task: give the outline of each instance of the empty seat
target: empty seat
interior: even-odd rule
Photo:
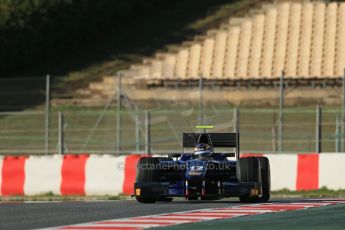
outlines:
[[[213,60],[211,76],[212,74],[213,78],[223,78],[223,69],[224,65],[225,53],[227,38],[227,32],[222,30],[221,30],[217,32],[215,39],[214,56]]]
[[[273,51],[274,53],[274,44],[276,32],[277,10],[274,8],[267,10],[266,16],[264,32],[263,49],[261,67],[261,76],[266,78],[270,78],[272,75]]]
[[[212,64],[213,56],[214,45],[215,41],[213,37],[209,37],[204,40],[202,49],[201,58],[201,74],[203,78],[210,79],[211,77],[211,68]]]
[[[157,60],[153,60],[151,64],[150,71],[150,75],[152,79],[160,79],[162,76],[163,61],[159,59],[155,59]]]
[[[224,75],[226,78],[233,79],[235,78],[236,56],[237,58],[238,44],[239,40],[240,28],[238,27],[232,27],[229,29],[228,36],[227,47],[226,51],[225,60]]]
[[[250,46],[252,31],[252,22],[251,20],[247,20],[242,23],[241,27],[239,44],[239,48],[237,60],[236,72],[236,76],[239,78],[245,79],[248,77],[247,73],[248,63],[250,51]]]
[[[340,3],[338,7],[338,14],[337,33],[337,42],[336,49],[335,68],[335,76],[343,76],[344,72],[345,64],[345,3]]]
[[[174,78],[175,74],[176,60],[176,54],[167,54],[164,59],[162,72],[162,76],[167,79],[169,79]]]
[[[308,2],[303,4],[302,10],[301,29],[299,48],[299,55],[297,69],[297,75],[300,77],[308,77],[309,75],[310,58],[311,48],[312,27],[313,19],[313,10],[314,6],[313,3]]]
[[[147,65],[143,65],[139,67],[138,67],[136,71],[134,72],[136,72],[134,77],[137,79],[149,79],[150,77],[150,67]]]
[[[192,45],[191,45],[189,53],[190,53],[188,62],[187,75],[191,78],[198,78],[199,76],[199,69],[201,57],[201,44],[197,43],[196,43]]]
[[[285,68],[285,59],[287,43],[288,28],[289,20],[289,12],[290,4],[288,3],[283,3],[278,5],[278,14],[275,45],[273,64],[273,71],[272,75],[273,77],[277,77],[281,76],[282,72]]]
[[[334,75],[335,50],[336,35],[337,21],[337,3],[329,3],[327,6],[326,12],[325,27],[324,47],[323,49],[324,51],[322,69],[322,76],[325,77],[333,77]]]
[[[253,20],[253,28],[251,46],[250,50],[251,50],[249,61],[248,72],[248,76],[252,78],[260,78],[259,72],[260,70],[260,64],[262,51],[262,47],[264,30],[265,16],[262,14],[258,14],[260,15],[255,16]]]
[[[183,48],[181,49],[180,49],[177,55],[176,65],[176,69],[175,71],[176,77],[182,79],[186,79],[187,77],[186,72],[187,74],[187,64],[189,52],[187,48]]]
[[[287,45],[286,60],[285,74],[288,78],[289,77],[295,78],[297,75],[297,65],[298,55],[300,32],[301,13],[302,7],[300,3],[295,3],[291,5],[290,14],[290,23],[289,28]]]
[[[320,2],[316,3],[315,4],[314,10],[313,25],[312,42],[311,53],[310,76],[313,77],[321,77],[321,72],[322,62],[324,34],[325,4]]]

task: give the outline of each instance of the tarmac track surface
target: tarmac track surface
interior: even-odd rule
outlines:
[[[120,201],[102,201],[80,202],[48,202],[0,203],[0,229],[4,229],[8,230],[15,229],[31,229],[46,228],[98,221],[113,219],[134,217],[184,211],[213,208],[229,207],[243,205],[236,200],[204,201],[186,201],[182,200],[169,203],[162,202],[154,204],[140,204],[133,200],[122,200]],[[310,200],[292,199],[277,199],[271,201],[275,203],[308,202]]]

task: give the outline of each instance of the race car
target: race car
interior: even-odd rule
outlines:
[[[174,197],[183,197],[187,200],[215,200],[230,197],[238,197],[241,202],[264,202],[270,200],[270,166],[268,158],[264,157],[240,157],[239,133],[208,133],[207,129],[213,128],[213,126],[196,126],[204,131],[199,133],[183,133],[183,146],[182,153],[174,153],[168,154],[168,157],[143,157],[138,161],[136,181],[134,185],[134,196],[139,203],[153,203],[159,201],[171,202]],[[232,148],[233,152],[219,153],[214,151],[214,147],[223,149]],[[194,148],[194,151],[186,151],[186,148]]]

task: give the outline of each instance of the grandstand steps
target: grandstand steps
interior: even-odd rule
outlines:
[[[113,84],[106,84],[102,82],[98,82],[100,83],[90,83],[89,89],[92,90],[97,90],[102,91],[113,90],[115,89]]]
[[[142,64],[146,65],[147,64],[151,64],[152,61],[156,59],[154,58],[145,58],[142,60]]]
[[[221,77],[216,77],[213,79],[203,79],[205,87],[232,87],[228,89],[232,91],[232,88],[241,88],[245,89],[258,88],[274,88],[277,90],[279,89],[280,81],[279,77],[274,78],[258,79],[245,79],[245,78],[233,80],[225,79]],[[284,80],[285,86],[295,88],[339,88],[342,84],[342,78],[325,78],[321,79],[317,77],[312,78],[288,78]],[[180,80],[170,79],[164,80],[154,79],[143,80],[140,84],[144,88],[175,87],[173,88],[184,87],[191,87],[191,88],[199,86],[199,77],[194,79],[190,79]],[[142,88],[137,84],[137,88]]]
[[[222,24],[219,29],[222,30],[226,30],[227,31],[232,27],[228,24]]]
[[[155,53],[155,58],[160,59],[164,58],[167,54],[168,53],[162,52],[159,52]]]
[[[279,1],[274,4],[265,4],[259,9],[250,10],[247,17],[232,17],[218,28],[208,30],[205,34],[196,36],[191,40],[167,47],[167,51],[158,51],[151,57],[144,58],[140,64],[132,65],[123,79],[127,87],[134,87],[133,94],[138,90],[144,90],[146,95],[150,95],[145,90],[168,89],[191,86],[193,91],[198,84],[199,76],[202,76],[207,87],[219,87],[222,91],[229,90],[250,90],[259,89],[276,90],[279,85],[279,78],[284,69],[286,83],[289,87],[298,89],[305,88],[314,89],[337,88],[342,84],[340,78],[344,74],[345,62],[345,2],[340,3],[332,2],[293,1],[289,2]],[[87,90],[77,92],[82,97],[100,94],[100,98],[112,95],[116,88],[115,78],[107,76],[100,82],[90,83]]]
[[[194,41],[199,42],[200,42],[204,41],[207,36],[203,35],[198,35],[194,37]]]
[[[344,74],[345,58],[345,25],[344,27],[345,21],[345,3],[343,3],[338,6],[338,10],[337,17],[338,18],[337,25],[337,29],[336,42],[337,46],[336,47],[335,66],[334,73],[335,71],[335,76],[338,76]]]
[[[211,82],[206,81],[204,89],[204,100],[207,102],[218,103],[220,98],[222,98],[222,103],[226,102],[233,105],[238,106],[252,105],[257,106],[263,105],[268,106],[277,106],[279,102],[279,79],[274,79],[274,81],[263,81],[265,82],[243,80],[236,82],[228,82],[222,80]],[[333,79],[333,82],[322,82],[317,78],[312,82],[308,79],[296,79],[286,82],[286,91],[285,98],[286,106],[298,106],[318,103],[322,105],[339,105],[341,98],[341,89],[339,85],[340,80]],[[180,81],[178,85],[175,81],[170,81],[160,82],[160,86],[144,84],[145,87],[132,90],[125,90],[126,94],[129,100],[137,103],[153,101],[167,102],[172,101],[189,101],[197,103],[199,100],[198,80]],[[53,100],[52,104],[64,104],[69,103],[87,106],[104,106],[112,98],[116,103],[115,91],[103,91],[91,90],[89,91],[84,91],[84,97],[69,99],[65,99]],[[152,81],[151,84],[157,84],[157,81]],[[305,87],[300,85],[305,83]]]
[[[261,7],[261,8],[263,11],[267,11],[272,9],[276,9],[278,4],[270,3],[265,3],[267,4],[263,4]],[[305,2],[310,2],[308,0]]]
[[[102,83],[105,84],[111,85],[115,85],[116,79],[115,77],[111,76],[106,76],[104,77],[103,78],[103,79]]]
[[[243,18],[242,18],[233,17],[229,19],[229,25],[232,26],[237,26],[241,24],[242,24],[245,19]]]
[[[109,99],[109,98],[104,99],[94,98],[75,98],[71,99],[55,99],[51,100],[51,104],[54,105],[66,105],[66,104],[83,106],[90,107],[99,106],[103,106],[108,103]]]
[[[278,90],[280,82],[280,78],[252,79],[241,79],[231,80],[220,77],[216,77],[213,79],[204,79],[204,85],[207,87],[221,87],[228,88],[226,87],[247,89],[256,88],[274,88]],[[194,79],[177,80],[173,78],[165,80],[157,79],[138,80],[134,82],[128,81],[124,82],[126,88],[144,89],[164,87],[167,88],[191,87],[191,88],[199,86],[199,78],[195,77]],[[315,77],[313,78],[301,78],[295,79],[288,78],[284,80],[286,87],[297,88],[305,87],[303,88],[337,88],[341,86],[342,82],[342,78],[324,78],[322,79]],[[106,97],[115,93],[117,86],[117,77],[104,77],[103,82],[95,83],[91,83],[89,88],[85,89],[80,89],[75,92],[80,96],[85,96],[100,95]]]
[[[91,96],[92,92],[90,89],[79,89],[75,91],[77,92],[76,93],[78,97],[78,98],[86,96],[86,97]]]
[[[210,29],[212,30],[208,30],[206,33],[206,36],[214,36],[218,31],[218,29]]]
[[[344,3],[332,3],[300,1],[285,2],[281,1],[274,4],[264,4],[261,9],[250,10],[247,17],[240,18],[234,17],[229,19],[229,23],[224,23],[217,29],[208,30],[205,34],[194,38],[194,42],[202,44],[201,55],[197,60],[192,60],[188,56],[192,46],[194,45],[192,41],[183,42],[180,48],[175,47],[174,51],[176,56],[176,70],[174,75],[176,79],[195,78],[195,75],[203,75],[207,79],[217,76],[221,79],[225,78],[230,79],[236,78],[240,79],[259,78],[275,78],[280,76],[284,69],[288,77],[292,78],[317,77],[339,77],[339,69],[344,68],[345,64],[336,57],[344,56],[343,47],[339,45],[345,38],[343,32]],[[160,75],[153,71],[154,75],[149,77],[157,79],[162,78],[172,78],[167,75]],[[224,39],[219,39],[219,34],[225,31],[227,39],[224,46]],[[195,74],[195,66],[199,66],[198,73]],[[144,60],[144,65],[152,61]],[[230,41],[237,45],[231,47]],[[239,34],[234,32],[239,27]],[[187,73],[193,73],[190,77]],[[221,51],[221,47],[225,50]],[[198,60],[199,64],[195,64]]]

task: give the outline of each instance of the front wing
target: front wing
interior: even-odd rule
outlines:
[[[167,182],[140,183],[134,183],[134,196],[147,197],[155,197],[159,198],[170,197],[189,197],[189,189],[186,185],[184,181],[180,181],[174,185],[171,185]],[[218,189],[216,191],[208,192],[207,186],[203,191],[199,191],[198,196],[202,198],[211,197],[215,198],[232,197],[237,197],[248,194],[253,195],[261,195],[261,183],[251,182],[223,182],[217,187]]]

